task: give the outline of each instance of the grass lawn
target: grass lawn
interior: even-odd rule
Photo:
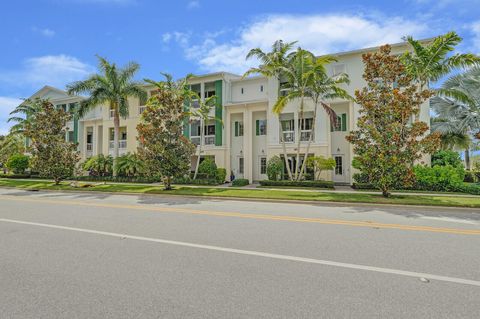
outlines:
[[[64,182],[60,185],[55,185],[50,181],[32,181],[8,179],[0,179],[0,187],[13,187],[23,189],[28,189],[73,191],[83,191],[120,192],[144,194],[154,194],[175,195],[198,196],[230,197],[260,199],[289,200],[322,201],[387,204],[418,205],[463,207],[480,208],[480,196],[476,197],[467,197],[420,195],[395,195],[389,198],[385,198],[380,195],[368,194],[308,192],[303,190],[293,191],[258,189],[212,188],[213,187],[195,187],[178,186],[170,191],[165,191],[161,186],[153,185],[117,184],[94,184],[94,187],[82,188],[83,187],[75,188],[70,186],[68,182]],[[79,185],[90,184],[88,183],[79,183]]]

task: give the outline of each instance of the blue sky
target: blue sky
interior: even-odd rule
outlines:
[[[170,1],[142,0],[19,0],[2,2],[0,33],[3,45],[0,51],[0,135],[8,130],[6,120],[10,111],[22,97],[27,97],[46,84],[64,88],[66,83],[83,78],[96,70],[96,53],[120,64],[133,60],[142,65],[138,78],[160,79],[160,72],[167,72],[179,77],[191,72],[198,74],[220,70],[241,73],[250,65],[244,58],[247,51],[254,46],[266,49],[275,39],[298,40],[300,45],[318,54],[329,53],[400,41],[405,34],[425,39],[454,29],[465,39],[458,50],[480,53],[480,0],[462,0],[334,1],[309,1],[251,0],[233,1],[182,0]]]

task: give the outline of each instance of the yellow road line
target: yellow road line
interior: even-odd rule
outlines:
[[[105,203],[95,203],[79,201],[24,198],[20,198],[16,196],[2,195],[0,198],[3,200],[40,203],[60,205],[66,205],[95,207],[112,208],[136,210],[170,213],[175,213],[201,215],[224,217],[231,217],[253,219],[297,222],[326,224],[333,225],[340,225],[358,227],[363,227],[419,231],[456,234],[469,235],[480,235],[480,230],[437,227],[381,223],[366,221],[342,220],[318,218],[298,217],[290,216],[228,212],[210,211],[184,208],[162,207],[154,207],[142,205],[117,204]]]

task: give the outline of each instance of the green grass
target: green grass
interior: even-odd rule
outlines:
[[[446,206],[480,208],[480,196],[474,197],[441,196],[429,195],[395,195],[389,198],[385,198],[380,195],[373,194],[349,193],[333,193],[311,192],[300,190],[290,191],[262,189],[243,189],[227,188],[195,187],[176,186],[172,191],[165,191],[161,186],[153,185],[117,184],[97,184],[93,187],[85,188],[75,188],[70,186],[68,182],[65,182],[60,185],[55,185],[50,181],[33,181],[5,179],[0,179],[0,187],[13,187],[21,189],[57,190],[66,191],[91,191],[110,192],[115,193],[119,192],[143,194],[157,194],[172,195],[224,197],[279,200],[322,201],[361,203],[390,204],[413,205]],[[80,186],[89,183],[79,183]]]

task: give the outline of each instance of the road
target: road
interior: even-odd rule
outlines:
[[[141,196],[81,193],[32,192],[0,188],[0,318],[298,318],[478,318],[480,311],[480,211],[462,209],[342,205],[336,204],[298,204],[158,196]]]

